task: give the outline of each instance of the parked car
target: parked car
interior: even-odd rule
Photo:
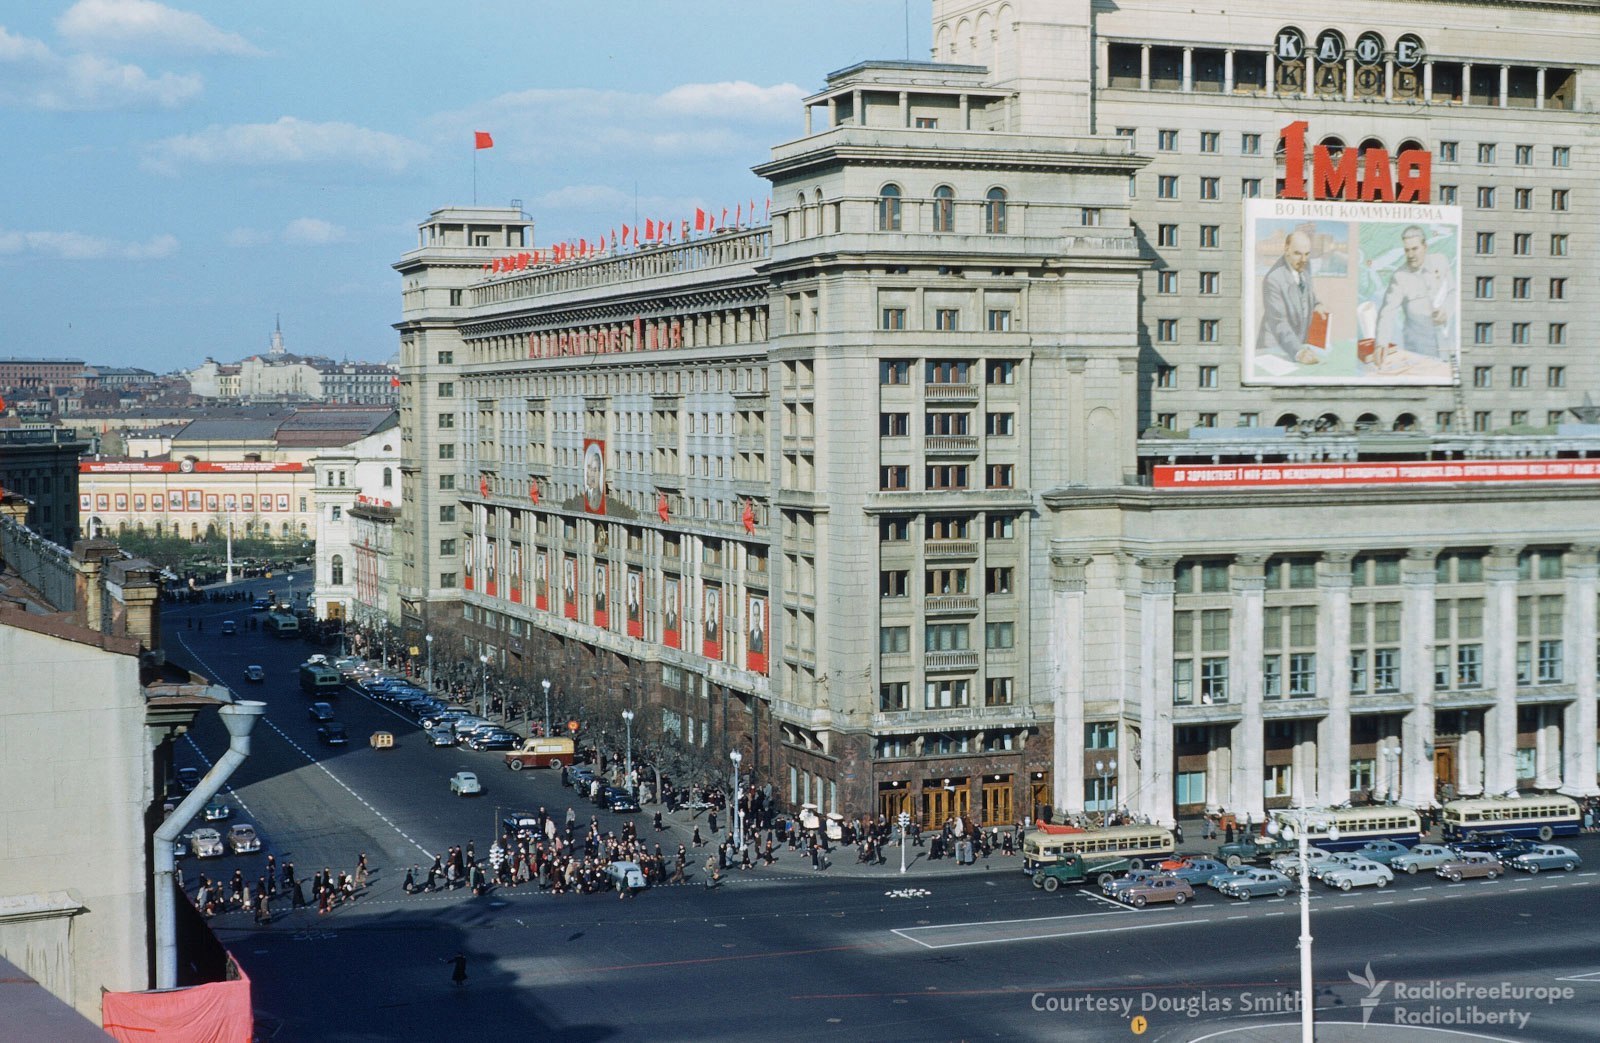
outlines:
[[[335,721],[330,721],[316,728],[316,733],[319,741],[328,746],[342,746],[348,744],[348,735],[343,725]]]
[[[1186,881],[1196,887],[1208,884],[1215,877],[1228,875],[1230,871],[1225,864],[1209,857],[1193,856],[1164,862],[1159,866],[1162,872]]]
[[[202,814],[203,820],[208,822],[225,820],[233,815],[233,810],[229,804],[224,801],[215,799],[206,804]]]
[[[454,732],[446,725],[426,729],[424,733],[433,747],[453,747],[456,743]]]
[[[1176,905],[1182,905],[1194,896],[1193,887],[1187,882],[1167,875],[1159,875],[1126,889],[1120,896],[1122,900],[1138,908],[1143,908],[1148,904],[1169,902]]]
[[[1452,845],[1457,852],[1487,852],[1495,855],[1502,860],[1530,851],[1539,846],[1539,842],[1531,839],[1520,838],[1501,831],[1484,831],[1471,834]]]
[[[246,823],[237,823],[230,827],[227,839],[231,850],[236,854],[244,854],[259,851],[261,846],[259,838],[253,825]]]
[[[451,776],[450,783],[451,794],[459,796],[476,795],[482,794],[482,788],[475,773],[463,771]]]
[[[1101,886],[1102,893],[1108,897],[1117,898],[1133,887],[1153,879],[1160,874],[1159,870],[1153,869],[1139,869],[1130,871],[1124,875]]]
[[[1399,842],[1387,840],[1375,840],[1367,842],[1354,852],[1358,856],[1383,865],[1392,866],[1393,860],[1409,852],[1409,848]]]
[[[1298,874],[1300,861],[1298,850],[1293,853],[1276,857],[1271,860],[1270,867],[1292,878]],[[1311,847],[1306,851],[1307,865],[1313,870],[1318,863],[1331,857],[1332,853],[1323,848]]]
[[[238,629],[237,622],[233,620],[224,620],[221,624],[220,633],[224,636],[232,636],[238,634]]]
[[[265,672],[262,666],[253,664],[246,667],[245,673],[245,677],[248,682],[257,683],[265,682]]]
[[[1356,851],[1341,851],[1330,854],[1327,858],[1310,865],[1309,870],[1312,881],[1321,880],[1324,874],[1331,871],[1364,860]]]
[[[253,600],[251,607],[253,611],[266,611],[270,608],[270,604],[267,598],[259,597]]]
[[[1569,872],[1579,869],[1582,864],[1581,858],[1569,848],[1557,845],[1540,845],[1534,850],[1514,855],[1505,862],[1508,867],[1534,874],[1544,870],[1553,870],[1558,869]]]
[[[209,828],[202,828],[193,831],[190,836],[192,848],[195,855],[200,858],[221,857],[225,852],[221,836],[217,830]]]
[[[605,875],[615,889],[622,892],[631,892],[645,889],[649,886],[648,881],[638,863],[629,861],[615,861],[607,864],[604,869]]]
[[[606,787],[601,790],[602,806],[611,811],[622,813],[640,811],[640,804],[627,790],[614,787]]]
[[[520,738],[515,734],[504,731],[497,731],[486,733],[476,733],[468,737],[466,744],[469,748],[478,751],[501,751],[515,749],[520,743]]]
[[[312,720],[318,722],[325,722],[333,720],[336,715],[334,710],[328,702],[319,701],[312,703],[308,709],[308,717]]]
[[[175,783],[178,790],[185,794],[191,792],[198,784],[200,773],[198,769],[191,767],[178,768],[175,774]]]
[[[464,719],[467,715],[451,711],[444,711],[437,713],[424,715],[418,722],[425,728],[431,728],[444,725],[453,727],[458,721]]]
[[[1346,891],[1358,886],[1374,886],[1381,889],[1386,887],[1393,881],[1394,873],[1389,866],[1368,859],[1362,858],[1339,865],[1330,865],[1324,872],[1321,878],[1324,885]]]
[[[353,656],[347,656],[335,660],[332,665],[344,675],[352,678],[358,676],[365,666],[365,662],[361,657]]]
[[[1245,901],[1254,896],[1272,895],[1283,897],[1295,887],[1295,882],[1285,875],[1273,869],[1245,868],[1227,876],[1213,878],[1212,884],[1221,895]]]
[[[1501,862],[1492,853],[1477,851],[1459,852],[1453,860],[1445,862],[1435,868],[1436,876],[1457,883],[1465,878],[1482,878],[1494,880],[1505,871]]]
[[[1392,869],[1414,875],[1423,870],[1430,870],[1457,857],[1457,852],[1449,847],[1433,844],[1418,844],[1402,855],[1396,855],[1389,863]]]
[[[1236,869],[1245,864],[1274,859],[1278,856],[1298,852],[1297,841],[1269,836],[1256,836],[1246,838],[1230,843],[1224,843],[1218,849],[1216,857],[1231,868]]]

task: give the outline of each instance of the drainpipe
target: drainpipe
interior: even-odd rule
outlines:
[[[262,701],[237,701],[220,707],[218,712],[230,735],[229,748],[154,833],[156,966],[157,989],[176,988],[178,960],[175,924],[176,913],[174,844],[182,828],[223,786],[250,753],[250,732],[267,707]]]

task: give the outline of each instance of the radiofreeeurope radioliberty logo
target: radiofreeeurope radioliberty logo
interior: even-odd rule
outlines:
[[[1379,1022],[1400,1025],[1438,1027],[1471,1027],[1504,1026],[1525,1031],[1537,1007],[1574,999],[1576,992],[1571,986],[1520,985],[1505,981],[1477,984],[1461,981],[1432,980],[1423,982],[1378,979],[1369,962],[1362,973],[1347,971],[1348,980],[1366,993],[1360,999],[1363,1026],[1369,1025],[1387,997],[1388,1009],[1378,1017]]]

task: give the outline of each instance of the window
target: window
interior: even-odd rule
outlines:
[[[1218,388],[1218,367],[1213,365],[1198,366],[1198,387],[1203,388]]]
[[[1237,427],[1251,428],[1259,426],[1259,413],[1253,412],[1244,412],[1239,414]]]
[[[969,682],[963,679],[951,679],[947,680],[929,681],[925,683],[925,708],[930,709],[964,707],[968,705],[968,690]],[[962,748],[958,750],[953,748],[947,749],[942,752],[965,752],[966,737],[962,736],[957,740]],[[952,737],[940,737],[947,739]]]
[[[1261,149],[1261,135],[1257,133],[1244,133],[1241,137],[1241,155],[1260,155]]]
[[[1012,649],[1015,644],[1015,622],[991,622],[986,624],[985,632],[986,648],[995,650]]]
[[[454,588],[458,585],[457,580],[457,574],[454,572],[443,572],[439,574],[439,587],[447,589]]]
[[[1548,343],[1553,346],[1560,346],[1566,344],[1566,323],[1550,323],[1548,327]]]
[[[441,505],[439,508],[439,521],[442,523],[454,523],[456,520],[456,509],[455,505]]]
[[[1563,257],[1568,256],[1568,235],[1564,233],[1559,233],[1550,235],[1550,256]]]
[[[438,486],[440,490],[453,490],[455,487],[455,476],[452,474],[441,474],[438,478]]]
[[[1570,148],[1567,146],[1556,146],[1552,148],[1552,166],[1564,168],[1570,166]]]
[[[441,398],[450,398],[454,396],[454,386],[453,382],[440,382],[438,386],[437,396]]]
[[[1525,300],[1530,298],[1531,294],[1531,278],[1527,277],[1517,277],[1513,279],[1513,299]]]
[[[1158,131],[1158,151],[1175,151],[1178,147],[1178,131],[1174,129],[1163,129]]]
[[[441,413],[438,417],[438,427],[441,429],[453,429],[455,426],[455,418],[453,413]]]
[[[1157,319],[1157,342],[1162,343],[1175,343],[1177,339],[1178,320],[1173,318]]]
[[[989,514],[986,519],[986,538],[992,540],[1008,540],[1014,537],[1015,514]]]
[[[389,467],[385,467],[382,472],[382,488],[393,488],[393,469]]]
[[[1014,464],[990,464],[987,468],[987,488],[996,489],[1005,489],[1012,488],[1014,483]]]
[[[1569,190],[1565,189],[1554,189],[1551,193],[1551,210],[1561,212],[1567,211],[1569,207]]]
[[[1494,277],[1490,276],[1478,276],[1475,280],[1475,297],[1478,299],[1493,299],[1494,295]]]
[[[910,362],[906,360],[886,360],[880,362],[880,384],[885,386],[894,385],[910,385]]]
[[[1477,255],[1492,255],[1494,251],[1495,234],[1492,232],[1478,232],[1475,237],[1476,251]]]
[[[1117,136],[1126,138],[1131,140],[1136,139],[1137,129],[1130,127],[1117,127],[1114,132]]]
[[[939,489],[956,490],[968,488],[968,467],[964,465],[930,465],[925,468],[925,484],[927,489]]]
[[[1515,161],[1517,165],[1522,166],[1531,165],[1533,161],[1533,146],[1529,145],[1517,145],[1515,148]]]
[[[1162,247],[1177,247],[1179,243],[1179,226],[1175,224],[1160,224],[1158,228],[1158,245]]]
[[[1241,180],[1241,198],[1259,198],[1261,195],[1261,179],[1257,178],[1246,178]]]
[[[1199,428],[1213,428],[1217,426],[1218,420],[1218,414],[1214,412],[1202,412],[1197,414],[1197,417],[1195,426]]]
[[[888,626],[880,628],[880,654],[909,654],[909,627],[903,626]]]
[[[1101,208],[1095,207],[1082,207],[1080,210],[1080,224],[1087,227],[1096,227],[1102,225],[1102,212]]]
[[[986,572],[986,595],[1003,595],[1012,593],[1013,571],[1012,567],[987,567]]]
[[[1457,186],[1451,185],[1443,185],[1439,187],[1439,203],[1446,205],[1456,205],[1458,198],[1458,193]]]
[[[1219,186],[1220,178],[1212,176],[1205,176],[1200,178],[1200,199],[1205,200],[1217,200],[1219,196]]]
[[[925,413],[925,435],[957,436],[969,434],[970,414],[963,412],[939,412]]]
[[[1489,411],[1474,411],[1472,419],[1472,428],[1475,433],[1487,433],[1490,429],[1491,415]]]
[[[926,365],[926,383],[944,385],[949,384],[964,385],[969,382],[971,363],[959,360],[930,360]]]
[[[1514,238],[1513,251],[1516,256],[1527,256],[1531,255],[1531,244],[1532,238],[1531,233],[1515,233]]]
[[[1551,278],[1549,282],[1549,298],[1552,300],[1561,300],[1565,299],[1565,292],[1566,278]]]
[[[984,223],[986,232],[992,234],[1003,234],[1007,232],[1007,194],[1004,189],[996,187],[987,191],[984,209]]]
[[[1474,343],[1480,345],[1488,345],[1493,343],[1493,323],[1487,322],[1478,322],[1474,324]]]
[[[1552,388],[1562,388],[1566,386],[1565,373],[1565,366],[1550,366],[1547,371],[1547,387]]]
[[[878,230],[899,231],[902,226],[902,205],[900,188],[892,183],[880,188],[877,212]]]
[[[438,446],[438,458],[442,460],[449,460],[455,458],[455,445],[452,443],[443,443]]]
[[[453,351],[440,351],[437,355],[437,362],[441,365],[453,365]]]
[[[986,383],[990,385],[1010,385],[1015,383],[1015,362],[1006,360],[989,361],[986,365]]]
[[[1514,192],[1514,209],[1523,211],[1532,209],[1533,197],[1533,193],[1531,188],[1517,188]]]
[[[1173,270],[1164,270],[1157,273],[1157,292],[1161,294],[1176,294],[1178,285],[1178,273]]]
[[[1219,151],[1220,133],[1213,131],[1202,131],[1200,134],[1200,151],[1204,153],[1215,153]]]
[[[959,329],[959,311],[955,309],[940,308],[935,310],[935,330],[940,331],[954,331]]]
[[[1165,430],[1172,431],[1177,430],[1177,414],[1169,412],[1161,412],[1156,415],[1156,426]]]
[[[1009,677],[991,677],[985,681],[985,705],[989,707],[1001,707],[1013,705],[1014,679]]]
[[[988,309],[986,316],[986,322],[987,330],[991,332],[1009,332],[1012,328],[1012,312],[1008,309]]]
[[[1219,293],[1219,272],[1199,272],[1198,286],[1200,294],[1213,295]]]
[[[916,129],[937,129],[938,125],[938,120],[934,117],[924,117],[920,116],[915,118],[914,125]]]
[[[1178,199],[1178,177],[1174,175],[1160,175],[1158,179],[1158,199]]]
[[[902,307],[884,307],[881,312],[881,321],[880,328],[884,330],[906,330],[906,309]]]
[[[1525,345],[1529,343],[1529,334],[1530,324],[1526,322],[1517,322],[1512,324],[1512,330],[1511,343],[1519,345]]]
[[[1441,162],[1453,163],[1458,161],[1458,143],[1451,141],[1441,141],[1439,151],[1439,158]]]
[[[1496,189],[1491,186],[1480,186],[1477,190],[1477,209],[1493,209],[1495,206],[1496,194]]]
[[[1478,146],[1478,157],[1477,162],[1480,164],[1494,164],[1496,160],[1496,146],[1491,143],[1480,143]]]
[[[958,623],[930,624],[925,626],[925,651],[933,652],[966,650],[970,648],[970,630],[968,625]]]
[[[453,538],[440,540],[439,550],[440,556],[454,556],[457,552],[457,541]]]
[[[1164,389],[1176,388],[1176,377],[1177,367],[1173,366],[1162,365],[1157,367],[1156,374],[1156,387]]]
[[[880,521],[880,541],[885,542],[904,542],[909,540],[910,522],[905,518],[885,518]]]
[[[909,413],[880,413],[880,437],[905,437],[909,435]]]
[[[1490,388],[1493,386],[1492,381],[1492,367],[1486,366],[1479,366],[1474,368],[1473,375],[1473,386],[1476,388]]]
[[[940,185],[933,190],[933,231],[938,232],[953,232],[954,220],[954,191],[950,186]]]
[[[1514,427],[1527,425],[1529,415],[1527,410],[1512,410],[1510,413],[1510,424]]]
[[[1200,238],[1200,248],[1205,249],[1215,249],[1219,247],[1219,225],[1201,225],[1199,230]]]
[[[909,684],[905,682],[891,682],[880,684],[880,712],[888,712],[903,711],[909,709]]]
[[[1085,725],[1084,749],[1113,750],[1117,749],[1117,726],[1115,722],[1092,722]]]
[[[1014,414],[1009,412],[988,412],[986,416],[986,436],[1011,436],[1015,434],[1014,425]]]

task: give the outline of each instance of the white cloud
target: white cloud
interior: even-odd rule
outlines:
[[[685,84],[674,88],[657,98],[657,106],[664,112],[724,119],[771,122],[797,119],[800,113],[800,103],[807,93],[797,85],[788,83],[765,87],[744,81],[726,81],[717,83]]]
[[[344,164],[400,172],[422,151],[419,146],[403,137],[342,122],[313,122],[285,116],[273,123],[214,125],[198,133],[167,138],[148,146],[143,166],[158,173],[175,174],[183,166],[194,165],[259,166],[263,167],[308,164]]]
[[[198,95],[203,84],[199,76],[166,72],[152,76],[137,65],[123,64],[92,54],[59,55],[39,40],[11,34],[0,26],[0,106],[61,111],[73,111],[149,107],[174,107]]]
[[[71,231],[25,231],[0,228],[0,255],[30,254],[65,260],[148,260],[169,257],[178,251],[178,240],[169,234],[155,236],[143,242],[124,242]]]
[[[227,235],[227,244],[238,247],[253,247],[279,243],[294,245],[325,245],[347,241],[350,237],[348,230],[324,219],[309,217],[300,217],[290,221],[280,230],[271,230],[237,227]]]
[[[57,19],[57,29],[64,38],[82,47],[100,50],[135,48],[201,54],[256,55],[262,53],[241,36],[218,28],[198,14],[179,10],[148,0],[80,0]]]

